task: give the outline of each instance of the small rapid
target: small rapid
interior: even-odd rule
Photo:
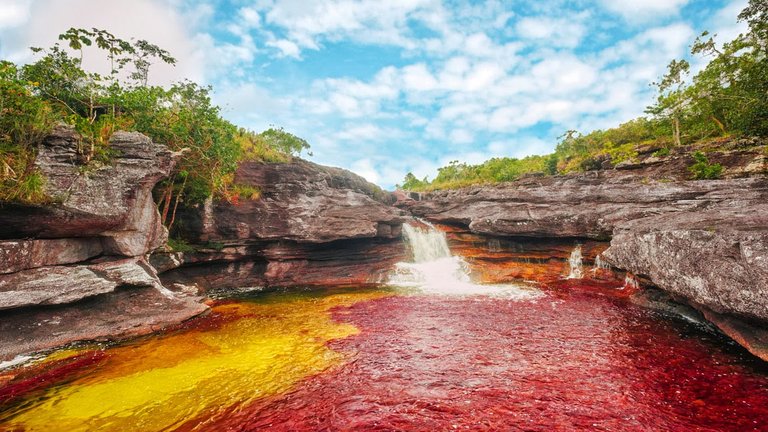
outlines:
[[[577,245],[572,251],[569,258],[569,275],[566,277],[569,279],[582,279],[584,276],[582,260],[583,259],[581,247],[580,245]]]
[[[403,224],[403,238],[411,253],[412,262],[398,262],[388,280],[388,284],[393,286],[413,289],[426,294],[447,295],[485,295],[520,300],[537,298],[543,295],[540,291],[527,287],[511,284],[503,284],[489,285],[476,283],[472,281],[469,265],[462,257],[453,255],[448,245],[446,234],[428,222],[419,220],[418,224]]]

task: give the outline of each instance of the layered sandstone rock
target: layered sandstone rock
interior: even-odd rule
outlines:
[[[155,254],[152,263],[166,271],[160,276],[170,285],[193,285],[206,290],[250,286],[269,286],[361,285],[379,282],[395,262],[403,259],[404,250],[400,237],[402,224],[406,218],[402,211],[391,206],[392,196],[351,172],[297,159],[290,163],[272,164],[249,162],[240,165],[234,183],[260,189],[259,199],[211,202],[178,213],[179,234],[200,244],[212,242],[222,245],[222,250],[202,250],[195,253],[175,254]]]
[[[211,241],[221,241],[274,240],[321,243],[342,239],[367,238],[399,238],[403,218],[401,212],[390,206],[391,195],[357,175],[342,169],[322,166],[296,158],[292,163],[267,164],[256,162],[245,162],[237,169],[235,183],[260,189],[259,199],[240,199],[235,202],[221,201],[207,203],[182,215],[181,228],[186,237],[202,242]]]
[[[170,325],[204,312],[207,308],[193,298],[170,292],[161,285],[155,270],[146,261],[146,254],[165,244],[167,236],[152,198],[152,188],[173,168],[173,154],[166,148],[137,133],[117,132],[111,138],[109,148],[111,156],[109,163],[86,162],[79,149],[82,144],[80,136],[70,127],[60,126],[40,145],[35,165],[45,179],[45,191],[51,202],[39,205],[0,204],[0,307],[4,337],[0,339],[0,360],[10,355],[42,349],[77,340],[120,337],[145,333],[164,325]],[[62,313],[71,319],[57,319]]]

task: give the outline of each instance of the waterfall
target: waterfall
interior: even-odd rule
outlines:
[[[626,273],[624,284],[620,289],[624,289],[628,288],[633,289],[637,289],[640,287],[640,283],[634,275],[630,273]]]
[[[570,254],[569,261],[570,270],[567,279],[583,279],[582,258],[582,253],[581,246],[577,245]]]
[[[419,221],[419,226],[408,224],[403,224],[403,236],[412,256],[412,262],[398,262],[388,281],[389,285],[414,289],[429,294],[452,295],[465,295],[482,294],[500,296],[513,299],[527,299],[541,296],[541,292],[512,284],[498,285],[485,285],[472,282],[468,263],[461,257],[452,255],[450,251],[445,233],[425,221]]]
[[[421,229],[409,224],[403,224],[403,235],[411,250],[414,263],[424,263],[441,259],[451,257],[451,253],[447,241],[445,233],[437,229],[432,225],[427,222],[422,222],[426,228]]]
[[[610,265],[609,265],[602,260],[601,255],[598,254],[595,259],[594,266],[591,272],[594,274],[598,273],[601,270],[608,270],[610,269]]]

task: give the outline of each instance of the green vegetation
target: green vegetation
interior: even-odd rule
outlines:
[[[723,168],[721,164],[710,164],[705,154],[701,151],[697,151],[692,154],[695,163],[689,167],[689,171],[693,174],[694,178],[698,180],[709,179],[715,179],[720,178]]]
[[[594,170],[636,160],[640,149],[656,149],[653,156],[666,157],[676,148],[688,145],[695,147],[721,137],[755,136],[768,137],[768,11],[763,0],[750,0],[749,4],[739,15],[738,19],[749,24],[749,30],[720,47],[708,32],[703,32],[692,45],[691,54],[711,59],[707,66],[689,80],[690,66],[686,60],[674,60],[669,64],[667,72],[658,82],[652,83],[658,93],[657,102],[646,110],[650,117],[641,117],[607,130],[597,130],[584,135],[572,130],[561,136],[554,153],[546,156],[533,156],[522,159],[506,158],[495,158],[478,165],[467,165],[454,161],[439,170],[437,177],[431,181],[426,178],[420,180],[409,172],[400,188],[408,190],[428,190],[454,188],[472,184],[511,181],[526,173],[539,172],[547,175]],[[710,164],[703,153],[695,152],[691,173],[695,179],[708,179],[721,177],[723,168],[718,164]]]
[[[438,169],[438,176],[430,183],[427,179],[419,180],[411,173],[407,174],[403,185],[399,185],[400,188],[408,190],[427,191],[439,189],[448,189],[468,186],[473,184],[512,181],[527,173],[544,172],[550,169],[552,159],[548,156],[530,156],[522,159],[508,158],[494,158],[478,165],[470,165],[456,161],[451,161],[449,165]]]
[[[211,89],[186,80],[167,87],[147,85],[151,66],[158,62],[173,65],[176,61],[168,52],[144,40],[125,40],[99,29],[86,30],[72,28],[59,36],[60,42],[47,49],[31,48],[41,57],[33,63],[22,66],[0,60],[0,193],[0,201],[45,202],[43,177],[34,170],[35,148],[56,123],[61,122],[73,125],[82,136],[80,159],[89,165],[108,164],[112,155],[109,148],[109,137],[117,130],[138,131],[182,154],[173,174],[155,189],[164,223],[171,226],[180,202],[195,203],[212,196],[223,199],[259,199],[258,189],[234,184],[234,171],[240,161],[286,162],[310,147],[306,141],[274,126],[259,134],[236,126],[221,117],[220,108],[211,102]],[[103,75],[85,70],[83,66],[84,47],[96,47],[111,64],[109,73]]]

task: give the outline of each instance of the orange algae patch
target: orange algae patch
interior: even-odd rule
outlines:
[[[286,392],[299,381],[343,362],[344,354],[333,351],[325,344],[330,340],[343,338],[359,333],[355,326],[332,321],[330,309],[386,296],[386,292],[341,292],[323,296],[311,294],[269,294],[259,302],[236,302],[215,306],[212,315],[225,316],[227,320],[213,328],[190,329],[186,331],[136,342],[109,349],[107,358],[98,366],[64,386],[51,388],[36,400],[25,401],[12,410],[0,414],[0,430],[49,431],[68,431],[91,430],[118,431],[132,430],[153,431],[174,429],[190,418],[215,418],[259,398]]]

